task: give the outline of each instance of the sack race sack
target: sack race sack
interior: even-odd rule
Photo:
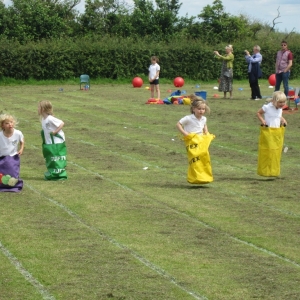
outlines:
[[[44,131],[42,129],[41,133],[43,141],[42,148],[43,156],[45,159],[46,166],[48,171],[44,173],[46,181],[47,180],[54,180],[67,179],[67,173],[65,169],[67,164],[67,151],[66,147],[65,142],[56,144],[54,142],[53,135],[51,135],[51,138],[52,144],[46,144],[45,141]],[[59,138],[63,139],[58,133],[54,136]]]
[[[257,174],[261,176],[272,177],[276,177],[280,175],[280,163],[283,146],[285,127],[276,128],[272,128],[263,126],[261,126],[260,131],[258,151],[258,163]]]
[[[23,181],[19,178],[20,168],[20,158],[18,154],[17,154],[13,156],[6,156],[0,157],[0,192],[19,192],[22,190],[23,186]]]
[[[187,181],[192,184],[205,184],[213,181],[213,177],[212,172],[210,157],[208,149],[212,140],[216,137],[212,134],[200,135],[193,133],[191,133],[183,138],[186,146],[189,166],[188,167]]]

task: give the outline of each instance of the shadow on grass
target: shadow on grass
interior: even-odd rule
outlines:
[[[271,181],[272,182],[276,180],[281,180],[284,178],[274,177],[257,178],[245,177],[232,177],[234,178],[226,177],[221,177],[223,178],[218,178],[214,181],[245,181],[254,183],[259,182],[267,182]]]
[[[19,179],[21,179],[25,182],[26,181],[47,181],[43,178],[45,177],[25,177],[23,176]]]
[[[161,184],[157,184],[160,185],[162,187],[172,188],[183,189],[202,189],[209,188],[209,185],[207,184],[199,184],[191,185],[187,183],[188,184],[183,184],[167,183],[163,183]]]

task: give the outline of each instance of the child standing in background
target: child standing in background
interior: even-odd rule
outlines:
[[[12,115],[6,114],[0,114],[0,122],[2,131],[0,131],[0,191],[19,192],[23,186],[23,182],[19,179],[20,165],[20,155],[22,155],[24,148],[24,137],[21,131],[16,129],[15,128],[18,122]]]
[[[149,79],[151,94],[151,98],[154,98],[154,89],[156,89],[157,97],[157,99],[160,99],[160,95],[159,80],[160,67],[158,63],[159,61],[158,57],[154,56],[152,56],[151,59],[151,64],[149,67],[149,76],[148,74]]]
[[[65,135],[62,129],[64,125],[63,121],[53,116],[53,107],[50,101],[43,100],[39,103],[38,108],[38,113],[41,118],[42,127],[43,149],[43,154],[46,161],[46,165],[48,170],[45,174],[45,180],[50,180],[67,179],[66,169],[65,171],[66,163],[66,156]]]

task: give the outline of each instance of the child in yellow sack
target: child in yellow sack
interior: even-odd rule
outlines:
[[[273,93],[272,100],[267,104],[263,105],[261,109],[258,109],[257,116],[261,123],[258,152],[258,163],[257,174],[261,176],[271,177],[275,177],[280,175],[280,163],[284,137],[285,127],[287,125],[287,121],[282,117],[282,108],[286,103],[287,99],[285,94],[281,91],[277,91]]]
[[[197,96],[192,98],[191,107],[191,114],[180,119],[176,126],[179,131],[184,135],[184,139],[186,146],[189,164],[187,182],[195,184],[200,184],[212,182],[213,180],[210,158],[208,150],[210,143],[215,137],[214,135],[208,133],[207,118],[203,115],[206,113],[210,113],[210,109],[203,98]]]
[[[263,105],[263,107],[262,108],[258,110],[257,115],[258,119],[261,121],[261,125],[270,127],[274,128],[278,128],[282,125],[287,125],[287,124],[286,120],[282,117],[282,109],[286,103],[287,99],[285,94],[281,91],[273,92],[273,96],[271,101],[267,104]]]

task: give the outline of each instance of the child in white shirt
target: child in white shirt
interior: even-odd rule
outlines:
[[[156,89],[157,97],[157,99],[160,99],[160,94],[159,79],[160,67],[158,63],[159,61],[158,57],[154,56],[152,56],[151,59],[151,64],[149,67],[149,76],[148,74],[149,79],[151,94],[151,98],[154,98],[154,89]]]
[[[38,108],[38,114],[41,116],[43,144],[42,147],[43,153],[48,171],[44,173],[45,180],[56,180],[67,179],[67,173],[65,168],[67,164],[67,152],[65,143],[65,135],[62,129],[64,125],[63,121],[53,116],[53,108],[51,102],[44,100],[39,103]]]
[[[287,125],[287,124],[286,120],[282,117],[282,109],[284,105],[285,105],[287,100],[286,96],[283,92],[279,91],[277,91],[273,93],[273,95],[272,99],[268,104],[264,104],[262,108],[258,110],[257,115],[258,119],[261,121],[261,125],[270,127],[274,128],[278,128],[282,125]]]
[[[5,156],[13,156],[17,154],[20,155],[23,153],[24,147],[24,137],[21,131],[14,128],[17,124],[17,120],[11,115],[7,114],[3,114],[1,115],[0,116],[0,122],[2,131],[0,131],[0,157]]]
[[[186,116],[179,120],[179,121],[176,126],[179,131],[185,136],[189,134],[190,133],[204,134],[208,133],[207,123],[207,119],[204,115],[205,113],[209,113],[210,109],[206,103],[205,100],[200,97],[195,96],[197,97],[193,97],[191,105],[191,114]]]

